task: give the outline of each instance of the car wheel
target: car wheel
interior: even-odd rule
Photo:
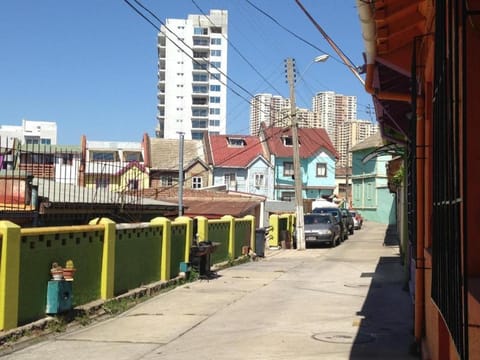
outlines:
[[[354,233],[354,228],[352,228],[354,227],[350,228],[349,233],[351,235],[355,234]]]

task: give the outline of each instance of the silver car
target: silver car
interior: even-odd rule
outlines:
[[[306,243],[329,243],[333,247],[334,247],[341,242],[340,237],[340,233],[341,229],[339,223],[332,214],[324,214],[313,213],[304,215],[304,219],[305,239]]]

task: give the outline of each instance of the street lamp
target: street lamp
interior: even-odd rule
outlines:
[[[330,56],[327,54],[321,54],[323,55],[316,56],[307,66],[300,76],[299,75],[298,82],[299,82],[302,80],[307,71],[313,63],[318,63],[327,61]]]
[[[295,94],[294,83],[294,61],[290,57],[287,61],[287,77],[290,90],[291,122],[293,153],[294,179],[296,219],[296,238],[297,250],[302,250],[306,249],[304,226],[303,195],[302,186],[302,175],[301,170],[299,149],[298,132],[298,124],[296,114]],[[324,54],[316,57],[309,66],[313,63],[322,62],[326,61],[330,55]],[[305,74],[306,70],[302,73]]]

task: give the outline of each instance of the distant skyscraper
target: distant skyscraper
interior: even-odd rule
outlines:
[[[378,125],[366,120],[346,120],[337,130],[337,144],[336,148],[340,157],[337,163],[338,167],[352,166],[350,149],[355,145],[372,135],[378,131]]]
[[[162,138],[178,138],[178,132],[183,132],[186,139],[201,139],[205,132],[216,134],[226,134],[227,62],[228,14],[226,10],[211,10],[209,15],[189,15],[187,19],[167,19],[158,36],[158,104],[156,136]]]
[[[347,155],[346,150],[342,149],[343,139],[342,141],[343,131],[343,126],[346,121],[352,121],[356,120],[357,114],[357,100],[356,96],[346,96],[330,91],[318,92],[313,98],[312,103],[313,112],[317,115],[320,127],[325,128],[340,156],[340,161],[336,164],[339,166],[346,163]]]
[[[264,122],[266,126],[273,126],[280,127],[289,125],[290,100],[279,95],[265,94],[258,94],[250,101],[250,135],[258,135],[261,123]]]

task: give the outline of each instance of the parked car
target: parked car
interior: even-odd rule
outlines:
[[[349,212],[348,209],[344,208],[340,208],[340,210],[344,219],[346,220],[347,229],[349,234],[352,235],[354,234],[354,222],[352,217],[351,217]]]
[[[349,210],[349,212],[353,219],[354,223],[354,228],[357,230],[362,228],[363,222],[363,218],[359,212],[355,210]]]
[[[348,239],[349,234],[347,226],[347,221],[346,216],[344,216],[339,208],[335,207],[320,207],[312,210],[312,213],[328,214],[332,214],[337,221],[338,221],[341,228],[340,239],[342,241]]]
[[[341,227],[339,223],[332,214],[318,214],[313,213],[304,215],[304,225],[305,239],[306,243],[329,243],[333,247],[334,247],[341,242],[340,237],[341,231]]]

